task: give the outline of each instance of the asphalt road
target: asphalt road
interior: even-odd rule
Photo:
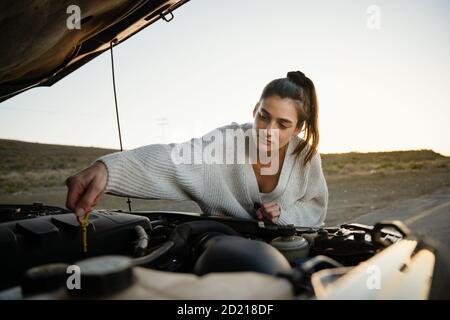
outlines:
[[[437,190],[433,193],[421,196],[414,199],[403,200],[393,204],[385,208],[373,211],[358,218],[351,222],[356,222],[371,225],[382,220],[400,220],[406,224],[414,233],[419,233],[433,238],[439,241],[446,247],[450,249],[450,187],[446,187]]]

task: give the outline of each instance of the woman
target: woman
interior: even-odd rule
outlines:
[[[300,71],[288,73],[286,78],[276,79],[267,84],[253,111],[254,122],[240,125],[236,123],[216,129],[203,137],[190,140],[181,144],[154,144],[128,151],[120,152],[101,157],[90,167],[67,179],[68,193],[66,206],[80,216],[88,212],[98,203],[100,195],[104,192],[122,196],[183,200],[190,199],[196,201],[205,213],[211,215],[227,215],[236,217],[263,220],[281,224],[291,224],[308,227],[323,225],[326,216],[328,200],[328,188],[322,171],[320,155],[317,150],[319,140],[317,99],[313,82]],[[252,133],[246,141],[244,149],[234,144],[235,139],[225,139],[230,131],[245,131],[250,129]],[[227,163],[218,161],[224,153],[227,157]],[[304,139],[297,137],[300,132],[304,132]],[[244,162],[235,160],[244,158]]]

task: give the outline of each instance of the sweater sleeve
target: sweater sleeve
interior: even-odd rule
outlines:
[[[278,224],[293,224],[297,226],[310,227],[316,227],[323,226],[327,214],[328,198],[328,188],[322,169],[320,153],[316,153],[311,160],[310,167],[306,174],[306,190],[304,196],[301,198],[296,200],[295,203],[285,208],[281,207],[281,212]]]
[[[155,198],[175,200],[195,200],[201,198],[204,192],[203,187],[204,166],[196,162],[186,163],[184,160],[181,164],[178,158],[173,155],[178,155],[195,154],[196,150],[195,146],[201,143],[201,138],[197,138],[178,144],[173,143],[169,144],[154,144],[127,151],[119,152],[107,155],[102,157],[97,160],[105,164],[108,173],[108,177],[105,192],[109,194],[142,198]],[[179,150],[183,150],[181,154]]]

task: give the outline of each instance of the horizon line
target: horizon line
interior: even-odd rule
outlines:
[[[418,149],[406,149],[386,150],[364,151],[353,150],[349,151],[335,152],[318,152],[322,155],[348,154],[351,153],[365,154],[374,153],[383,153],[404,152],[413,152],[430,151],[442,156],[446,157],[450,157],[450,154],[446,154],[441,152],[434,151],[431,147],[430,149],[424,148],[420,148]],[[39,144],[61,146],[70,147],[91,148],[102,149],[107,150],[120,151],[120,148],[114,148],[101,146],[87,145],[74,145],[55,143],[34,141],[20,140],[19,139],[3,138],[0,137],[0,140],[9,141],[13,141],[27,143]],[[152,143],[155,144],[170,144],[168,143]],[[123,151],[135,149],[131,148],[129,149],[125,149]]]

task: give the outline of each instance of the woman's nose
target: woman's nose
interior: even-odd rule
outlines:
[[[275,128],[275,124],[271,122],[270,122],[265,129],[267,130],[267,135],[269,138],[272,134],[272,130]]]

